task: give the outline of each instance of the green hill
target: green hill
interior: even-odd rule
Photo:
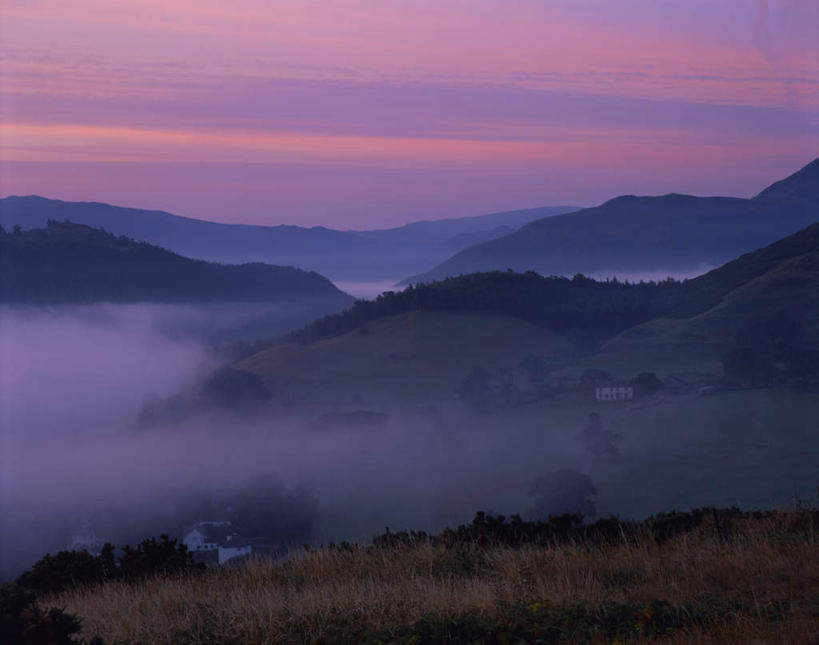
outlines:
[[[106,301],[195,302],[226,301],[287,302],[324,299],[339,307],[353,300],[319,274],[293,268],[260,264],[224,265],[189,259],[161,248],[79,224],[51,222],[45,228],[3,234],[0,238],[0,301],[8,303],[50,303]]]
[[[305,400],[323,400],[328,392],[353,401],[357,393],[377,392],[399,397],[446,390],[450,396],[471,368],[512,369],[528,354],[544,356],[553,372],[576,375],[586,368],[603,368],[632,375],[642,371],[721,370],[721,359],[743,325],[757,316],[786,311],[804,327],[808,344],[819,343],[819,223],[747,255],[693,280],[633,284],[584,278],[543,277],[533,273],[496,272],[466,275],[383,295],[373,301],[359,301],[343,313],[325,317],[280,340],[278,345],[244,360],[239,367],[259,374],[277,390]]]

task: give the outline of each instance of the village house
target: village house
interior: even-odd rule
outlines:
[[[248,540],[243,538],[235,532],[230,521],[204,521],[198,523],[184,533],[182,540],[197,561],[220,566],[235,558],[257,555],[269,555],[274,550],[267,540]]]
[[[602,386],[595,387],[595,396],[597,401],[605,402],[623,400],[630,400],[634,398],[634,389],[632,385],[624,384],[609,384]]]

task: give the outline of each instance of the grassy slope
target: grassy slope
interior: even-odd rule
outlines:
[[[427,403],[440,399],[450,399],[456,397],[458,385],[474,366],[489,368],[513,367],[528,353],[542,354],[564,362],[570,353],[569,343],[553,333],[526,322],[502,315],[416,311],[378,320],[350,333],[307,345],[291,344],[267,349],[237,364],[239,368],[258,373],[281,398],[297,402],[325,403],[382,402]]]
[[[819,562],[816,541],[809,514],[790,513],[760,521],[736,520],[729,532],[724,524],[718,533],[710,520],[693,532],[659,544],[647,538],[610,546],[577,546],[505,548],[469,546],[453,549],[437,546],[321,549],[280,562],[258,561],[244,568],[215,569],[200,577],[156,578],[134,586],[118,583],[68,592],[49,601],[83,617],[84,637],[99,635],[111,643],[185,644],[190,643],[359,643],[369,636],[372,643],[486,642],[487,627],[499,634],[517,629],[544,629],[569,608],[586,607],[599,632],[576,633],[571,642],[714,643],[813,643],[819,633]],[[635,624],[626,624],[632,638],[617,638],[601,613],[604,603],[646,603],[661,599],[678,606],[690,603],[670,637],[640,637],[640,625],[649,625],[653,610],[647,608]],[[426,624],[451,620],[434,639],[419,640],[419,621],[426,617]],[[473,640],[464,639],[464,617],[472,615]],[[562,623],[563,636],[576,627],[574,619]],[[563,642],[558,631],[540,642]]]

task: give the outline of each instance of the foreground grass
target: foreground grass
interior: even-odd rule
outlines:
[[[281,561],[253,561],[242,567],[213,570],[197,576],[156,577],[137,585],[117,582],[69,591],[47,602],[83,617],[83,638],[100,635],[106,643],[339,643],[534,642],[819,643],[819,551],[815,512],[777,513],[760,520],[737,519],[729,533],[707,524],[660,544],[646,536],[629,536],[614,545],[566,544],[558,546],[483,547],[478,544],[451,546],[432,544],[318,549]]]

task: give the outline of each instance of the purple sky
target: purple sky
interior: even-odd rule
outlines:
[[[11,0],[0,7],[0,178],[2,195],[34,193],[62,199],[104,201],[226,222],[320,224],[341,228],[386,227],[417,219],[449,217],[550,204],[593,205],[620,193],[656,194],[668,191],[749,196],[819,155],[819,2],[812,0],[619,0],[393,0],[310,1],[122,0],[118,2]]]

